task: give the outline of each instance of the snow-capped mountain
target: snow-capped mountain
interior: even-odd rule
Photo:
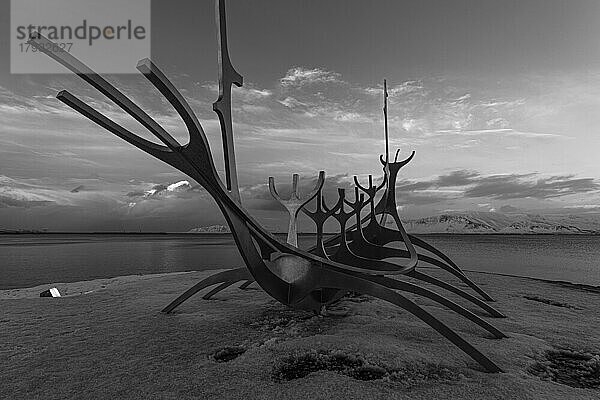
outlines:
[[[600,233],[600,214],[568,215],[546,215],[522,214],[508,215],[491,212],[469,212],[465,213],[451,213],[417,219],[402,221],[408,233],[497,233],[530,234],[550,233],[555,234],[595,234]]]
[[[463,213],[450,213],[416,219],[406,219],[402,221],[407,232],[412,234],[439,233],[474,234],[600,234],[600,214],[568,215],[548,215],[520,214],[508,215],[491,212],[467,212]],[[194,228],[187,232],[193,233],[226,233],[231,232],[227,226],[219,225]],[[388,225],[394,224],[390,217]]]
[[[168,185],[166,189],[169,192],[185,191],[191,188],[189,181],[185,180],[184,180]]]
[[[144,197],[155,197],[163,195],[167,195],[171,193],[184,192],[192,188],[190,184],[187,180],[183,180],[169,185],[155,185],[152,189],[145,191]]]

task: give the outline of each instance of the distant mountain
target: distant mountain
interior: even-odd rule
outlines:
[[[191,189],[191,185],[187,180],[183,180],[169,185],[162,185],[164,184],[155,185],[152,189],[145,191],[143,196],[148,198],[164,196],[174,193],[183,192],[187,191]]]
[[[600,234],[600,214],[564,215],[510,214],[506,214],[491,212],[465,212],[463,213],[449,213],[417,219],[403,220],[403,224],[407,232],[412,234],[439,233],[474,234]],[[191,233],[229,233],[230,229],[223,225],[212,225],[210,226],[194,228],[187,232]],[[393,222],[389,217],[387,225],[391,226]]]
[[[221,225],[210,225],[212,226],[200,227],[194,228],[189,230],[188,233],[230,233],[230,231],[229,227]]]
[[[600,234],[600,214],[560,215],[512,214],[508,215],[491,212],[467,212],[465,213],[449,213],[423,218],[403,221],[404,227],[410,233],[474,233],[478,234],[493,233],[528,234],[540,234],[544,233],[559,234]]]

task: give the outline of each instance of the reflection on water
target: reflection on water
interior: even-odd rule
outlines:
[[[201,235],[180,234],[148,235],[63,235],[54,234],[50,235],[0,235],[0,289],[25,287],[54,282],[68,282],[124,275],[227,268],[242,265],[242,260],[230,235],[217,234]],[[566,235],[562,236],[540,235],[424,235],[423,238],[443,251],[465,269],[496,272],[549,279],[600,285],[600,236]],[[314,239],[309,236],[300,236],[300,247],[310,246]]]

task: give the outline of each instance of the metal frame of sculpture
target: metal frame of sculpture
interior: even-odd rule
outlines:
[[[139,137],[91,107],[64,89],[56,97],[68,106],[122,139],[189,176],[200,184],[214,199],[227,222],[246,266],[215,274],[194,285],[163,309],[167,314],[202,289],[218,285],[203,297],[208,298],[237,282],[243,281],[242,289],[255,282],[274,299],[288,306],[319,312],[323,306],[337,300],[349,291],[365,294],[390,302],[408,311],[445,337],[490,372],[501,372],[501,368],[433,315],[399,292],[406,292],[427,298],[448,308],[483,328],[497,338],[507,337],[482,318],[458,304],[422,286],[400,279],[391,279],[388,275],[405,276],[428,283],[458,295],[496,317],[504,316],[488,304],[463,290],[417,270],[419,260],[436,266],[454,275],[488,301],[493,300],[474,283],[444,254],[424,241],[406,233],[397,211],[395,195],[395,181],[399,170],[414,157],[414,152],[405,160],[397,162],[398,151],[393,162],[389,160],[387,117],[387,89],[384,104],[386,144],[386,155],[380,157],[384,172],[383,182],[378,186],[373,185],[370,175],[368,187],[363,187],[355,176],[354,202],[348,201],[344,189],[339,189],[337,203],[329,209],[322,194],[324,172],[320,173],[315,190],[301,201],[297,189],[297,179],[295,175],[291,201],[282,201],[275,190],[274,181],[270,179],[271,191],[290,213],[289,243],[283,243],[265,229],[242,207],[237,180],[231,112],[231,86],[242,86],[242,76],[233,68],[228,54],[224,0],[216,0],[216,14],[219,49],[219,98],[212,106],[219,118],[222,133],[226,179],[225,185],[219,177],[206,136],[195,114],[181,94],[157,67],[148,59],[141,60],[136,67],[170,103],[181,117],[189,133],[190,140],[185,146],[179,143],[151,117],[116,88],[70,54],[39,34],[35,34],[28,42],[78,75],[139,122],[165,145],[160,145]],[[295,222],[300,209],[316,224],[316,245],[307,251],[297,248],[295,240]],[[340,226],[340,234],[327,240],[323,239],[323,225],[330,218],[335,218]],[[396,230],[385,227],[386,217],[392,217]],[[406,250],[385,246],[391,243],[403,243]],[[427,251],[433,255],[417,253],[415,246]],[[307,209],[306,204],[314,200],[314,211]],[[381,199],[376,203],[376,196],[385,187]]]
[[[280,197],[275,187],[274,177],[268,177],[269,189],[272,196],[288,211],[289,217],[289,222],[287,238],[287,243],[298,248],[297,237],[297,218],[301,209],[310,202],[318,195],[320,195],[325,179],[325,172],[320,170],[318,179],[314,190],[303,199],[300,198],[298,183],[299,183],[299,174],[293,174],[292,183],[292,189],[290,199],[284,200]]]

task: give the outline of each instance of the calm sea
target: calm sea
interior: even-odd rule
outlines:
[[[242,261],[230,235],[216,234],[210,235],[173,234],[137,235],[50,234],[46,235],[0,235],[0,289],[28,287],[55,282],[69,282],[126,275],[226,268],[241,265]],[[600,285],[600,236],[566,235],[550,235],[528,236],[516,235],[422,235],[421,237],[445,252],[463,269],[485,271],[594,285]],[[301,236],[300,245],[309,245],[314,240],[309,236]]]

